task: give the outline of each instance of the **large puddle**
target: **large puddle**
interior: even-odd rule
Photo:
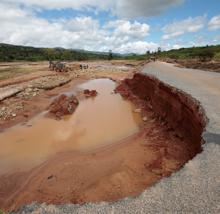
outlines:
[[[0,134],[0,174],[13,171],[19,171],[31,168],[43,162],[52,155],[60,152],[73,151],[78,151],[83,152],[94,149],[100,148],[119,141],[137,132],[141,123],[141,118],[139,114],[132,113],[134,106],[129,102],[122,99],[120,95],[113,93],[115,87],[115,83],[108,79],[98,79],[89,81],[79,86],[81,89],[94,89],[98,91],[98,97],[81,101],[80,104],[74,114],[59,121],[47,118],[41,115],[28,122],[28,124],[16,126]]]

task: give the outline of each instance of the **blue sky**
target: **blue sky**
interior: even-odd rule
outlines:
[[[59,47],[97,51],[107,51],[111,49],[115,52],[126,53],[130,52],[137,53],[144,53],[148,50],[152,51],[160,47],[165,50],[174,48],[220,44],[220,4],[219,0],[211,0],[207,1],[195,0],[95,0],[46,0],[42,1],[36,0],[0,0],[0,25],[1,29],[0,42],[21,45],[26,45],[40,47]]]

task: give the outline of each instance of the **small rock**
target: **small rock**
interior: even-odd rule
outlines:
[[[6,110],[6,107],[2,107],[1,110],[4,111]]]
[[[135,108],[134,113],[141,113],[141,109],[136,109]]]
[[[86,89],[85,91],[84,89],[84,94],[87,98],[90,97],[96,97],[98,94],[99,93],[95,90],[90,90]]]
[[[148,118],[147,117],[143,117],[142,119],[145,123],[146,122]]]
[[[53,178],[53,175],[51,175],[47,177],[48,180]]]
[[[69,97],[66,95],[62,94],[53,101],[49,107],[49,113],[52,115],[57,116],[55,117],[59,118],[65,115],[69,115],[73,114],[79,103],[79,102],[75,96],[73,95]]]
[[[12,117],[16,117],[17,115],[14,113],[12,113]]]
[[[32,96],[35,97],[37,94],[35,91]]]
[[[33,91],[33,89],[32,88],[28,88],[27,87],[26,92],[28,92],[28,93]]]

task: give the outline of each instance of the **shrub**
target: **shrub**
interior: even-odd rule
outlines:
[[[214,59],[216,60],[220,60],[220,52],[219,52],[215,54]]]
[[[212,51],[208,50],[202,50],[202,51],[198,53],[198,55],[199,59],[203,62],[210,61],[212,58],[213,60],[214,54]]]

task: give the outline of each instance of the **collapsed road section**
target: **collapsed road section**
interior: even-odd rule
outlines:
[[[28,171],[4,175],[0,177],[0,203],[3,208],[10,211],[18,208],[23,205],[28,204],[34,201],[41,203],[45,202],[49,204],[63,204],[68,203],[79,204],[89,202],[111,201],[112,202],[127,196],[134,196],[139,194],[145,189],[164,177],[170,176],[174,172],[178,170],[187,162],[201,151],[202,140],[201,136],[206,124],[206,117],[200,103],[187,94],[170,86],[165,84],[153,77],[137,73],[132,79],[125,79],[118,86],[115,91],[119,93],[125,98],[133,102],[136,107],[132,110],[134,114],[141,114],[144,125],[141,122],[139,133],[112,144],[103,148],[81,153],[68,151],[56,154],[40,165]],[[101,91],[98,94],[96,100],[89,100],[93,106],[93,101],[97,102],[105,89],[101,87]],[[113,96],[112,90],[107,91],[109,95]],[[93,177],[89,176],[91,171],[95,172]],[[71,138],[71,143],[75,144],[75,139]],[[100,80],[101,84],[105,80]],[[106,107],[102,110],[108,110]],[[19,181],[16,184],[15,179]],[[130,188],[126,188],[129,184]]]
[[[169,129],[175,130],[177,136],[181,139],[183,139],[190,143],[192,148],[192,154],[197,153],[201,150],[202,134],[206,125],[207,119],[204,111],[199,102],[184,92],[168,85],[162,82],[156,78],[152,76],[136,73],[132,79],[126,79],[116,88],[116,92],[120,93],[124,97],[132,101],[142,101],[142,108],[151,108],[158,118],[163,121],[167,122]]]

